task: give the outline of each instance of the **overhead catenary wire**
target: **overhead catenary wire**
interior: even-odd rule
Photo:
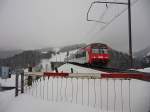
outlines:
[[[108,22],[104,22],[103,20],[103,22],[101,21],[101,20],[97,20],[95,21],[95,19],[93,19],[93,22],[95,22],[98,24],[98,23],[97,21],[100,21],[99,23],[101,23],[102,22],[102,23],[106,23],[104,24],[102,24],[104,25],[100,28],[101,29],[94,33],[94,34],[91,38],[95,36],[96,34],[97,36],[97,32],[98,34],[101,30],[102,31],[113,22],[125,12],[129,9],[128,8],[127,6],[126,8],[122,10],[122,11],[117,14],[115,14],[115,16]],[[131,5],[132,6],[136,4],[139,0],[136,0],[132,2]],[[95,2],[93,2],[90,4],[92,5],[99,2],[99,1]],[[104,10],[105,13],[102,15],[105,15],[106,14],[107,10],[106,13]],[[91,11],[89,9],[88,13]],[[116,0],[114,1],[117,2]],[[90,9],[92,8],[88,8]],[[86,15],[88,16],[88,14]],[[107,1],[107,3],[108,3],[108,2]],[[93,6],[91,6],[91,7],[92,7]],[[89,17],[87,17],[87,18],[88,18]],[[92,21],[92,20],[91,19],[91,21]]]
[[[100,23],[101,23],[99,20],[102,20],[104,16],[109,8],[105,8],[104,12],[103,12],[100,16],[98,20],[93,20],[95,21],[95,23],[92,27],[85,35],[85,37],[89,36],[91,32],[93,32],[99,24]],[[87,21],[92,21],[92,19],[89,19],[88,16],[88,12],[87,15]],[[112,4],[110,4],[109,6],[110,8]],[[102,24],[105,24],[103,21]],[[90,7],[89,10],[87,11],[90,11]],[[92,6],[93,5],[89,6],[92,7]]]

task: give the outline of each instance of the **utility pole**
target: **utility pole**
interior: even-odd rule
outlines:
[[[131,0],[128,0],[128,3],[122,2],[111,2],[105,1],[107,2],[103,1],[96,1],[92,2],[90,8],[88,9],[87,16],[87,21],[91,21],[98,22],[106,24],[105,22],[94,20],[89,19],[89,14],[90,10],[94,4],[98,3],[105,4],[106,4],[107,9],[108,7],[107,3],[108,4],[114,4],[123,5],[127,5],[128,7],[128,22],[129,36],[129,51],[130,63],[130,67],[133,67],[133,58],[132,53],[133,55],[132,50],[132,37],[131,22]]]
[[[132,48],[132,33],[131,26],[132,28],[131,23],[131,2],[132,1],[128,0],[128,20],[129,26],[128,24],[129,30],[129,47],[130,61],[130,67],[133,67],[133,61]]]

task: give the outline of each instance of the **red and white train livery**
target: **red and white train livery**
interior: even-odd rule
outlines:
[[[102,65],[106,65],[110,59],[110,54],[109,56],[108,49],[109,49],[107,45],[106,44],[98,43],[94,43],[90,44],[83,48],[78,49],[77,52],[73,53],[75,54],[70,54],[66,59],[65,57],[65,62],[70,62],[84,64],[91,64],[89,65],[95,64]]]

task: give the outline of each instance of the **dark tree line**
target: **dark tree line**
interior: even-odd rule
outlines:
[[[110,60],[108,64],[108,67],[117,68],[126,69],[130,68],[130,58],[128,54],[126,53],[121,52],[114,50],[110,50],[109,52],[110,56]],[[141,64],[139,60],[137,59],[133,59],[133,68],[136,68],[141,66]]]
[[[22,68],[28,67],[28,65],[33,66],[35,66],[40,63],[41,59],[46,58],[51,58],[52,54],[54,54],[54,53],[53,51],[49,51],[46,53],[44,53],[44,54],[39,51],[33,50],[34,51],[29,50],[31,51],[25,51],[12,57],[11,57],[4,59],[0,59],[0,66],[8,66],[12,68],[17,68],[15,67]]]

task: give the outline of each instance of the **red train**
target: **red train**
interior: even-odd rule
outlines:
[[[73,53],[75,54],[70,54],[66,59],[65,57],[65,62],[70,62],[84,64],[90,64],[90,65],[94,64],[103,65],[107,65],[108,61],[110,60],[110,56],[108,52],[109,48],[106,44],[98,43],[93,43],[91,44],[90,44],[83,48],[78,49],[77,52]]]

